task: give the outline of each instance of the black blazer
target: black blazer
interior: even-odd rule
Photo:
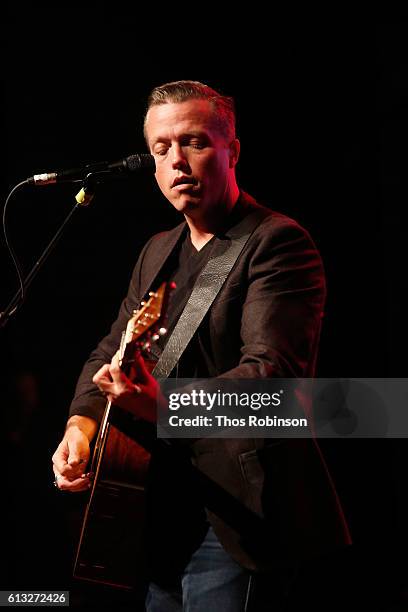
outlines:
[[[260,215],[262,220],[249,239],[227,279],[197,332],[195,340],[203,347],[209,375],[235,378],[312,377],[314,373],[325,297],[324,272],[320,256],[308,233],[293,219],[259,206],[248,194],[241,193],[227,230],[216,237],[211,257],[219,256],[228,249],[232,238],[245,232],[252,214]],[[270,525],[265,550],[260,554],[220,517],[208,512],[208,517],[225,549],[240,563],[251,569],[291,564],[330,551],[335,547],[350,543],[350,536],[336,492],[317,444],[315,440],[289,439],[266,444],[260,439],[199,439],[191,442],[193,461],[199,469],[248,508],[267,519]],[[121,334],[133,311],[148,291],[183,233],[186,224],[182,223],[171,231],[155,235],[145,245],[134,268],[128,292],[109,334],[101,341],[84,366],[69,413],[89,416],[99,420],[106,402],[92,381],[92,377],[103,363],[109,362],[118,348]]]

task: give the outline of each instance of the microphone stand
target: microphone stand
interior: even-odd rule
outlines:
[[[105,175],[108,173],[100,172],[89,173],[83,181],[83,186],[76,196],[77,203],[67,216],[27,276],[23,282],[24,289],[28,289],[31,284],[54,249],[66,226],[75,212],[78,208],[86,206],[90,203],[95,193],[96,187],[99,183],[99,175]],[[0,329],[6,326],[11,316],[17,312],[18,308],[22,305],[21,298],[21,289],[19,289],[14,296],[9,304],[4,311],[0,313]]]

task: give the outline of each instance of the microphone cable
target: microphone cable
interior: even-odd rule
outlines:
[[[8,236],[7,229],[6,216],[8,204],[13,194],[21,187],[28,184],[28,178],[15,185],[9,193],[5,201],[2,218],[2,224],[5,243],[17,274],[19,285],[19,298],[17,303],[13,309],[9,314],[10,316],[15,313],[18,308],[22,305],[25,299],[25,289],[22,268],[18,258],[12,246]]]

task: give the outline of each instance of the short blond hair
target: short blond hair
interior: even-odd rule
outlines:
[[[153,106],[169,103],[179,103],[194,99],[199,99],[208,100],[212,106],[215,125],[219,131],[229,142],[235,138],[235,131],[236,117],[234,101],[232,97],[225,96],[219,93],[210,87],[198,81],[181,80],[168,83],[155,87],[151,92],[148,98],[146,111],[144,121],[144,133],[146,139],[146,120],[149,109]]]

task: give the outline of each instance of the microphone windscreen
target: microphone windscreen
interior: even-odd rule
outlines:
[[[156,168],[155,163],[154,156],[150,154],[135,154],[127,157],[126,160],[127,169],[131,172],[140,170],[141,169],[150,169],[154,172]]]

